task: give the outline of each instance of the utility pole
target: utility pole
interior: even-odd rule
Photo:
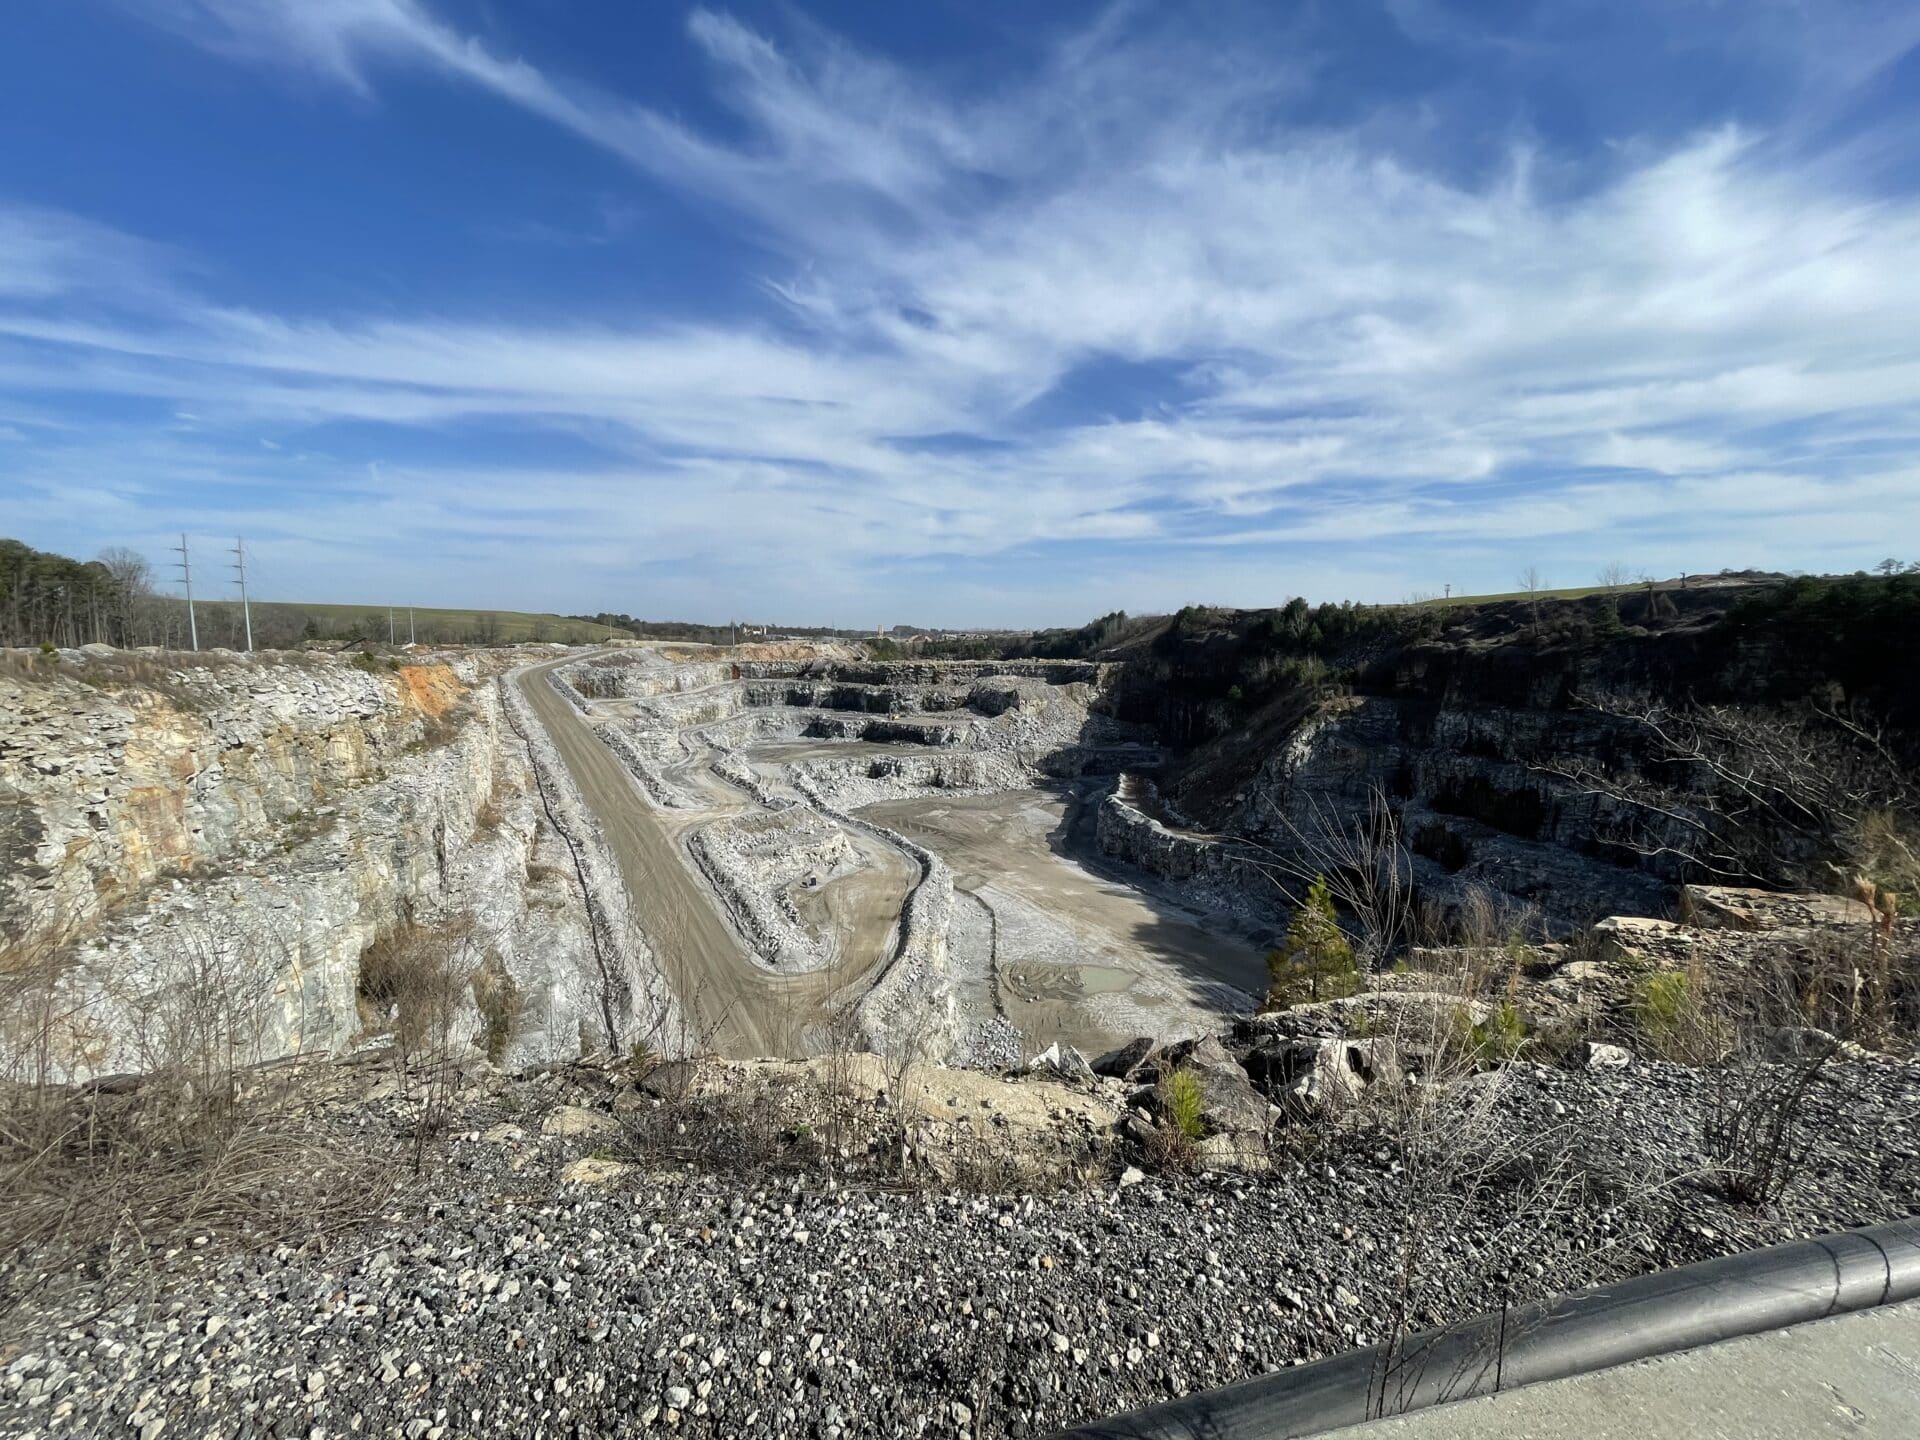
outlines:
[[[196,653],[198,649],[197,636],[197,622],[195,616],[191,586],[190,559],[188,549],[187,537],[183,531],[180,545],[175,549],[183,557],[177,564],[181,571],[189,619],[191,647]]]
[[[244,558],[244,539],[236,536],[236,544],[232,552],[236,557],[234,564],[237,577],[236,581],[242,601],[245,630],[245,642],[247,654],[253,652],[253,639],[251,630],[250,605],[247,588]]]
[[[395,624],[393,607],[389,606],[389,639],[390,647],[395,641]]]

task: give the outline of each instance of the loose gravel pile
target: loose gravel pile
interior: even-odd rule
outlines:
[[[986,1196],[851,1186],[820,1174],[747,1175],[643,1164],[598,1187],[560,1182],[560,1169],[608,1142],[608,1132],[541,1137],[527,1096],[602,1105],[606,1094],[500,1085],[401,1205],[322,1257],[188,1244],[154,1261],[137,1296],[69,1273],[6,1319],[0,1434],[139,1437],[546,1436],[1026,1436],[1379,1340],[1394,1300],[1402,1190],[1392,1147],[1376,1136],[1323,1137],[1258,1177],[1143,1178],[1133,1170],[1096,1189],[1045,1196]],[[1439,1318],[1471,1314],[1500,1301],[1909,1213],[1920,1205],[1920,1070],[1873,1059],[1833,1066],[1811,1100],[1807,1172],[1774,1216],[1732,1204],[1693,1180],[1705,1076],[1655,1064],[1602,1073],[1511,1067],[1495,1108],[1515,1138],[1580,1132],[1591,1178],[1578,1205],[1538,1217],[1518,1265],[1496,1265],[1485,1251],[1526,1185],[1523,1142],[1510,1186],[1497,1181],[1447,1222],[1431,1251]],[[1650,1196],[1628,1186],[1656,1170],[1667,1184]]]

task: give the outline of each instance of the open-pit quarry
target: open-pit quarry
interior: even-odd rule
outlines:
[[[790,644],[714,651],[697,647],[493,650],[380,658],[311,654],[146,656],[95,648],[27,662],[0,679],[14,723],[0,746],[0,833],[8,858],[5,917],[12,942],[62,952],[53,1072],[78,1078],[151,1069],[175,1008],[209,985],[245,996],[242,1048],[253,1060],[351,1052],[387,1042],[397,1004],[374,972],[382,953],[438,947],[477,982],[460,988],[461,1034],[508,1067],[608,1052],[793,1058],[863,1049],[955,1064],[1016,1064],[1058,1042],[1094,1055],[1139,1035],[1199,1036],[1250,1010],[1265,981],[1263,936],[1191,886],[1101,853],[1096,821],[1125,775],[1159,760],[1151,733],[1107,714],[1109,666],[1060,662],[879,664],[850,651]]]
[[[1913,1060],[1920,922],[1869,883],[1839,894],[1688,884],[1645,904],[1659,871],[1563,838],[1619,818],[1567,774],[1627,749],[1615,719],[1468,692],[1284,695],[1262,711],[1200,698],[1175,646],[1116,660],[877,663],[848,645],[666,646],[185,654],[85,648],[0,654],[0,1435],[752,1436],[1024,1438],[1644,1271],[1920,1213],[1920,1066]],[[1393,868],[1437,902],[1471,886],[1494,916],[1353,968],[1288,969],[1306,926],[1273,880],[1324,819],[1348,833],[1384,793],[1407,829]]]
[[[1152,736],[1103,712],[1107,666],[1043,661],[891,664],[763,647],[733,652],[681,648],[612,650],[528,667],[509,681],[546,734],[604,839],[648,946],[681,1008],[671,1043],[739,1056],[815,1054],[849,1040],[878,1050],[981,1063],[1009,1062],[1058,1041],[1095,1054],[1140,1034],[1199,1034],[1250,1008],[1266,976],[1259,935],[1099,856],[1093,817],[1122,774],[1157,760]]]

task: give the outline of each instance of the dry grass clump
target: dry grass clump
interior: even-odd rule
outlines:
[[[279,957],[250,937],[184,931],[143,1000],[133,1041],[144,1074],[67,1084],[75,1038],[99,1033],[98,1001],[67,980],[67,948],[60,937],[14,942],[0,958],[0,1306],[9,1308],[59,1273],[81,1266],[112,1281],[132,1278],[144,1256],[216,1236],[298,1244],[318,1241],[369,1214],[386,1192],[385,1168],[301,1104],[295,1066],[266,1071],[255,1066]]]
[[[491,1052],[504,1052],[518,1008],[508,976],[467,915],[428,924],[407,913],[378,937],[361,956],[358,992],[363,1018],[371,1032],[385,1031],[393,1039],[395,1064],[405,1097],[419,1107],[413,1123],[413,1163],[416,1173],[423,1168],[428,1147],[449,1126],[461,1077],[460,1059],[470,1040],[485,1044]],[[467,1034],[471,1005],[478,1009],[483,1023],[479,1035]]]

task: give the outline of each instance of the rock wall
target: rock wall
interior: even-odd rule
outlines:
[[[1256,851],[1230,837],[1185,832],[1173,828],[1144,812],[1118,785],[1099,805],[1095,821],[1095,837],[1101,853],[1179,886],[1183,896],[1238,914],[1264,917],[1272,913],[1281,897],[1269,873],[1261,869]]]
[[[492,679],[507,657],[483,652],[444,662],[365,669],[333,655],[145,656],[96,652],[64,658],[56,672],[0,678],[0,707],[14,718],[0,733],[0,832],[9,851],[0,919],[13,946],[64,956],[57,977],[63,1016],[55,1068],[74,1076],[144,1069],[160,1060],[188,1008],[238,1006],[251,1059],[345,1050],[382,1032],[391,1019],[361,993],[360,958],[405,920],[460,927],[459,963],[480,978],[462,994],[457,1028],[502,1064],[532,1063],[608,1043],[606,992],[571,855],[545,817],[526,747],[508,726]]]
[[[442,666],[371,674],[330,658],[262,656],[154,657],[74,653],[34,679],[0,678],[0,709],[11,718],[0,734],[0,833],[9,834],[10,865],[0,895],[0,922],[16,935],[41,928],[84,929],[102,912],[137,897],[163,877],[191,874],[257,843],[278,843],[280,827],[308,816],[332,794],[382,776],[393,759],[456,701],[466,686]]]
[[[1351,828],[1365,817],[1372,793],[1384,793],[1398,814],[1421,897],[1443,908],[1460,900],[1470,888],[1483,887],[1507,897],[1514,907],[1536,909],[1550,929],[1575,929],[1608,914],[1658,914],[1666,907],[1682,868],[1674,857],[1643,853],[1679,836],[1648,829],[1648,816],[1564,777],[1585,765],[1619,766],[1640,742],[1619,720],[1591,711],[1429,701],[1423,697],[1370,696],[1337,700],[1319,708],[1276,745],[1237,796],[1224,830],[1311,863],[1314,839],[1330,824]],[[1172,852],[1149,844],[1137,862],[1158,873],[1157,851]]]

